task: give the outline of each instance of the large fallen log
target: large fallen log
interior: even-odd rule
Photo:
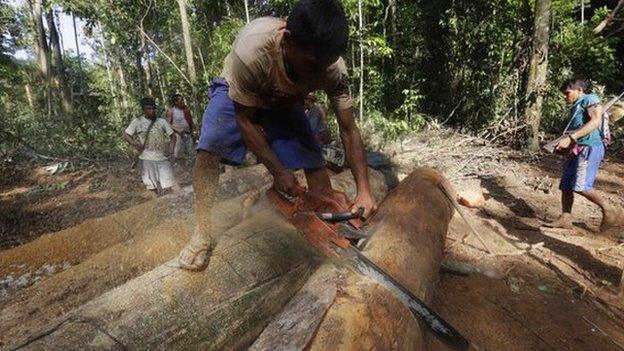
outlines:
[[[371,279],[365,278],[350,270],[326,262],[314,275],[283,311],[270,323],[253,345],[250,350],[374,350],[426,350],[426,335],[412,316],[408,309],[387,290]],[[388,195],[377,214],[371,221],[370,230],[375,234],[364,250],[366,255],[427,303],[431,302],[441,260],[448,224],[453,214],[453,209],[437,186],[441,184],[451,192],[450,186],[440,174],[430,169],[419,169],[413,173]]]
[[[191,226],[191,217],[183,218],[164,224],[147,233],[136,236],[126,242],[114,245],[80,264],[45,280],[39,284],[23,291],[10,298],[5,307],[0,310],[0,344],[12,344],[29,338],[33,331],[37,331],[56,317],[65,315],[68,311],[121,284],[175,257],[188,238]],[[213,209],[213,219],[218,231],[224,231],[243,220],[246,212],[256,212],[268,205],[263,197],[258,198],[258,193],[254,191],[220,203]],[[335,187],[345,190],[352,197],[356,192],[349,172],[331,178]],[[371,184],[379,201],[387,191],[381,174],[371,169],[370,174]],[[245,211],[254,203],[255,211]]]
[[[45,265],[52,266],[74,265],[110,246],[124,241],[189,212],[192,204],[192,188],[189,186],[176,193],[141,204],[108,216],[87,220],[76,226],[54,233],[47,234],[29,243],[7,250],[0,252],[0,280],[10,274],[16,278],[29,272],[33,272]],[[258,165],[224,173],[220,178],[220,184],[217,194],[217,200],[223,200],[232,198],[261,187],[270,182],[271,177],[264,166]]]
[[[27,350],[117,350],[138,349],[171,350],[242,349],[251,345],[261,332],[276,328],[275,324],[265,327],[300,289],[319,265],[310,247],[274,209],[269,208],[259,212],[224,234],[206,272],[192,273],[176,269],[173,262],[161,266],[93,300],[14,349]],[[452,209],[437,186],[442,180],[438,173],[421,169],[406,179],[384,202],[369,228],[375,235],[364,252],[424,300],[429,301],[437,276],[443,243]],[[323,270],[339,272],[334,276],[318,270],[313,279],[328,278],[310,281],[300,293],[319,294],[321,317],[309,327],[303,326],[301,334],[307,335],[304,345],[312,349],[424,349],[423,334],[405,307],[379,285],[352,272],[322,265]],[[335,295],[317,287],[324,282],[331,286],[335,280]],[[293,328],[276,322],[278,331],[287,332]],[[300,314],[286,308],[278,319],[285,314],[296,317]],[[319,315],[312,310],[306,315]],[[280,343],[277,348],[289,348]]]
[[[78,264],[45,279],[37,284],[12,294],[0,304],[0,344],[10,344],[28,337],[30,333],[36,331],[51,321],[107,291],[132,279],[175,257],[189,238],[192,228],[191,208],[179,218],[169,221],[137,235],[128,240],[109,247]],[[217,231],[225,231],[242,220],[243,204],[251,194],[245,194],[238,197],[220,202],[213,212],[214,223]],[[104,231],[100,231],[99,235],[109,235]]]

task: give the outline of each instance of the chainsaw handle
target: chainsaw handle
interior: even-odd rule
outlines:
[[[324,221],[337,222],[349,221],[349,220],[361,218],[364,213],[364,208],[360,206],[356,212],[350,212],[328,213],[317,213],[317,215],[320,219]]]

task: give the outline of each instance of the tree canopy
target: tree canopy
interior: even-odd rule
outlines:
[[[575,76],[586,77],[603,96],[624,91],[624,39],[624,10],[618,12],[620,0],[587,1],[584,8],[575,0],[456,0],[452,1],[344,0],[350,24],[350,45],[345,58],[350,69],[353,95],[362,103],[362,124],[386,141],[421,127],[429,120],[435,120],[518,147],[526,147],[530,136],[526,114],[536,95],[543,99],[539,109],[539,133],[557,131],[565,122],[565,106],[558,89],[563,80]],[[208,99],[206,88],[212,78],[219,75],[223,61],[238,31],[250,17],[271,16],[286,17],[295,0],[181,0],[177,2],[161,0],[31,0],[19,2],[0,1],[0,97],[2,132],[0,148],[4,160],[26,153],[60,158],[111,159],[127,152],[119,135],[130,119],[139,113],[137,103],[140,96],[153,95],[162,107],[169,104],[169,95],[178,92],[185,95],[198,122]],[[529,74],[535,39],[535,18],[540,4],[549,6],[548,60],[545,83],[531,86]],[[67,37],[56,40],[59,12],[85,20],[84,35],[89,38],[95,54],[92,59],[64,50],[61,43],[75,40]],[[18,59],[15,55],[19,50],[27,52],[27,58]]]

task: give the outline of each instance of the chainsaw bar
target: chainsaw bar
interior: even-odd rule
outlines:
[[[367,257],[358,249],[351,244],[346,251],[354,256],[351,262],[353,268],[363,275],[368,277],[381,284],[407,307],[415,318],[420,321],[433,334],[442,342],[446,345],[455,350],[467,350],[470,344],[462,335],[404,286]]]

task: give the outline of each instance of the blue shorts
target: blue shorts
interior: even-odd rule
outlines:
[[[594,182],[597,176],[600,164],[604,157],[605,153],[605,146],[601,144],[597,146],[585,146],[583,150],[578,155],[568,157],[564,163],[563,168],[563,172],[559,188],[562,190],[568,190],[577,192],[593,190]]]
[[[283,166],[288,169],[312,169],[324,166],[324,161],[321,150],[316,141],[304,111],[303,104],[297,104],[290,108],[278,110],[271,110],[259,109],[252,121],[261,127],[270,146]],[[228,95],[229,87],[225,79],[214,79],[209,89],[210,100],[205,111],[201,128],[201,134],[197,149],[212,152],[221,157],[223,161],[233,164],[241,164],[244,159],[247,149],[236,121],[234,104]]]

